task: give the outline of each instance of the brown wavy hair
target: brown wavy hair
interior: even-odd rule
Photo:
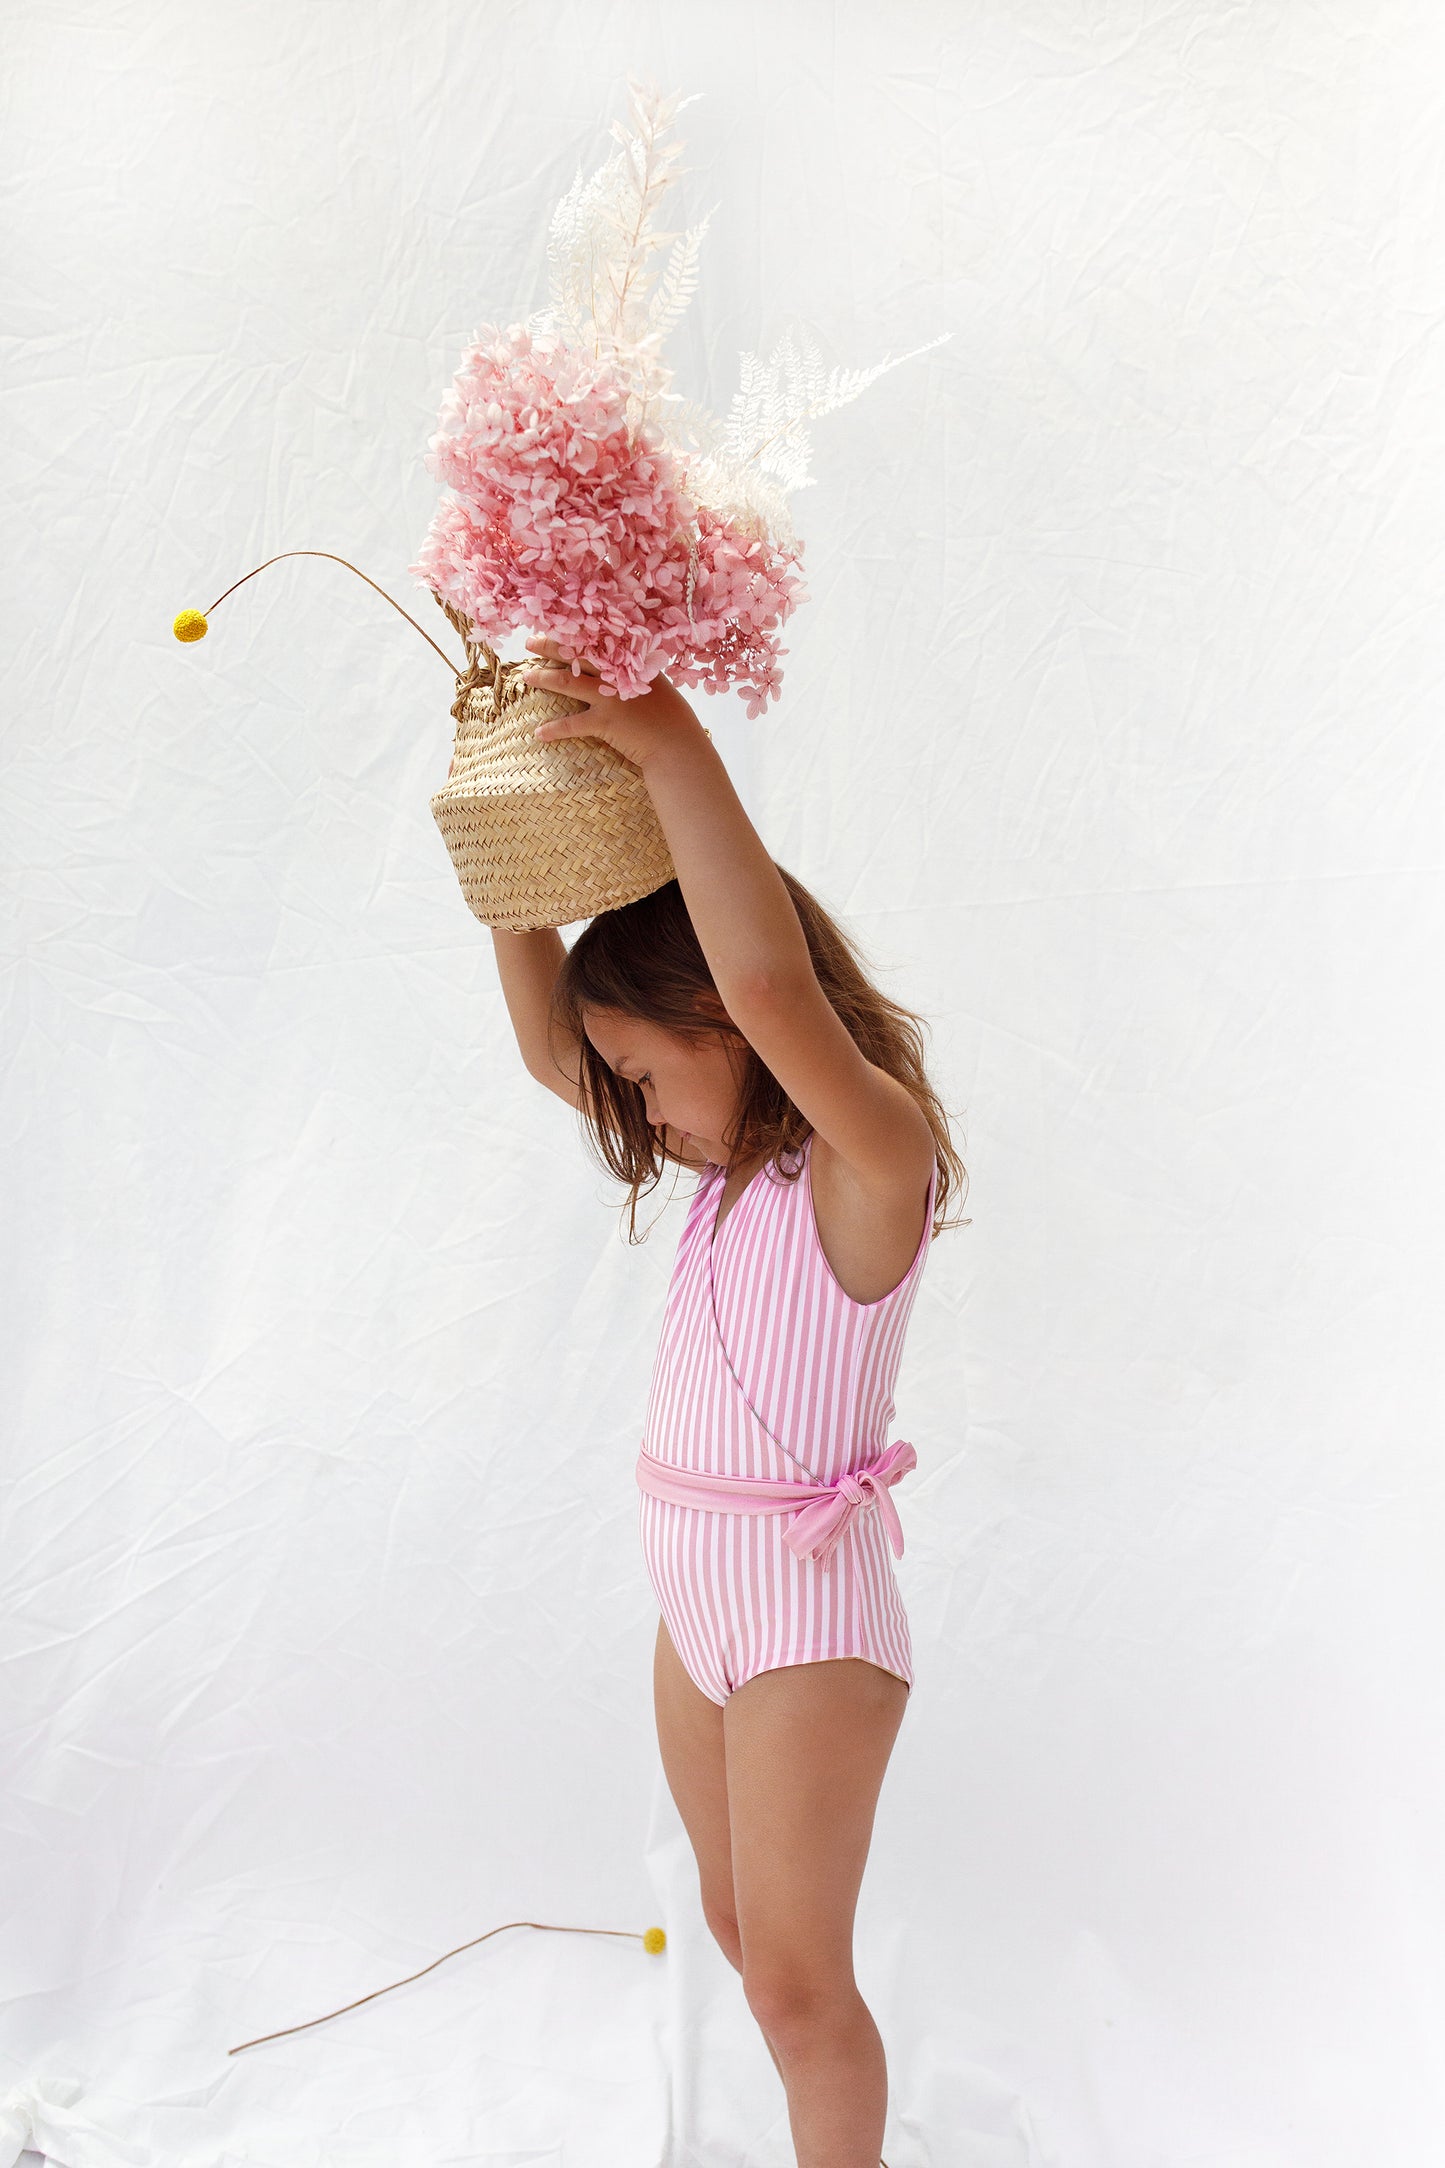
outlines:
[[[593,918],[566,953],[551,995],[549,1034],[554,1054],[558,1032],[576,1042],[579,1069],[579,1113],[596,1155],[630,1190],[629,1240],[635,1242],[638,1197],[659,1184],[665,1164],[686,1165],[648,1124],[642,1087],[614,1072],[586,1037],[584,1011],[604,1006],[651,1023],[694,1043],[710,1035],[725,1041],[739,1085],[739,1102],[725,1145],[735,1160],[766,1152],[781,1180],[797,1179],[802,1164],[785,1169],[779,1162],[799,1149],[812,1128],[728,1017],[675,877],[647,896]],[[924,1112],[934,1136],[939,1167],[932,1236],[964,1221],[946,1219],[949,1193],[966,1196],[968,1173],[953,1144],[946,1112],[927,1076],[924,1059],[925,1020],[886,996],[870,981],[859,946],[803,883],[773,861],[796,909],[816,977],[826,997],[866,1059],[904,1085]]]

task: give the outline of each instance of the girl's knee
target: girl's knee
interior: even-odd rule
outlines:
[[[735,1911],[730,1905],[720,1900],[711,1900],[704,1895],[703,1908],[707,1926],[729,1963],[739,1972],[743,1970],[740,1935]]]
[[[783,2048],[855,2023],[863,2006],[852,1976],[838,1977],[798,1962],[797,1954],[790,1953],[778,1959],[751,1959],[742,1967],[744,1991],[750,2009],[768,2040]]]

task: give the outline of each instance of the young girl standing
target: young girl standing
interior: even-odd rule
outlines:
[[[637,1193],[668,1161],[700,1170],[671,1277],[638,1468],[644,1553],[661,1610],[653,1677],[665,1776],[696,1853],[705,1918],[734,1967],[784,2085],[799,2168],[878,2168],[887,2100],[883,2042],[853,1979],[853,1922],[879,1791],[912,1683],[909,1633],[891,1562],[902,1541],[891,1487],[913,1462],[912,1447],[884,1441],[907,1320],[948,1189],[965,1175],[921,1059],[917,1020],[870,985],[847,938],[810,894],[768,856],[696,714],[665,678],[627,702],[537,638],[528,682],[587,702],[581,712],[541,725],[538,738],[601,737],[642,770],[677,876],[641,901],[595,917],[568,951],[556,931],[493,934],[504,996],[529,1073],[583,1112],[604,1163]]]

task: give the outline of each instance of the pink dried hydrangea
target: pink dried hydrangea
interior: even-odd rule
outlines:
[[[411,572],[472,620],[480,637],[494,646],[515,630],[547,634],[568,660],[585,661],[624,700],[642,694],[661,670],[682,686],[741,691],[754,718],[781,687],[779,628],[806,594],[799,572],[800,555],[753,536],[687,496],[686,467],[655,427],[629,432],[627,381],[606,363],[514,324],[505,333],[486,327],[468,348],[443,406],[425,465],[448,488]]]

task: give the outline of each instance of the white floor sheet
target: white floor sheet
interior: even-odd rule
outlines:
[[[920,1010],[971,1177],[968,1225],[931,1252],[905,1353],[895,1428],[921,1459],[899,1496],[918,1683],[884,1793],[858,1929],[859,1973],[891,2052],[890,2168],[1423,2168],[1445,2128],[1445,1471],[1441,1449],[1442,508],[1445,503],[1445,21],[1424,4],[669,3],[8,0],[3,16],[6,709],[3,730],[4,1574],[0,1830],[0,2168],[31,2152],[59,2168],[775,2168],[793,2159],[775,2073],[699,1913],[690,1856],[657,1766],[633,1459],[686,1183],[634,1249],[569,1111],[520,1069],[485,932],[467,913],[427,804],[449,763],[451,679],[395,613],[341,567],[301,558],[247,583],[187,648],[169,627],[275,551],[335,550],[446,632],[408,567],[438,497],[422,456],[465,339],[542,302],[545,220],[640,75],[689,93],[684,216],[717,207],[675,358],[680,389],[725,406],[740,355],[802,320],[846,366],[954,334],[815,430],[815,486],[796,500],[812,597],[790,625],[783,701],[752,723],[737,698],[698,701],[768,847],[856,930],[887,990]],[[511,1919],[669,1933],[662,1958],[632,1941],[514,1931],[322,2025],[309,2024]]]

